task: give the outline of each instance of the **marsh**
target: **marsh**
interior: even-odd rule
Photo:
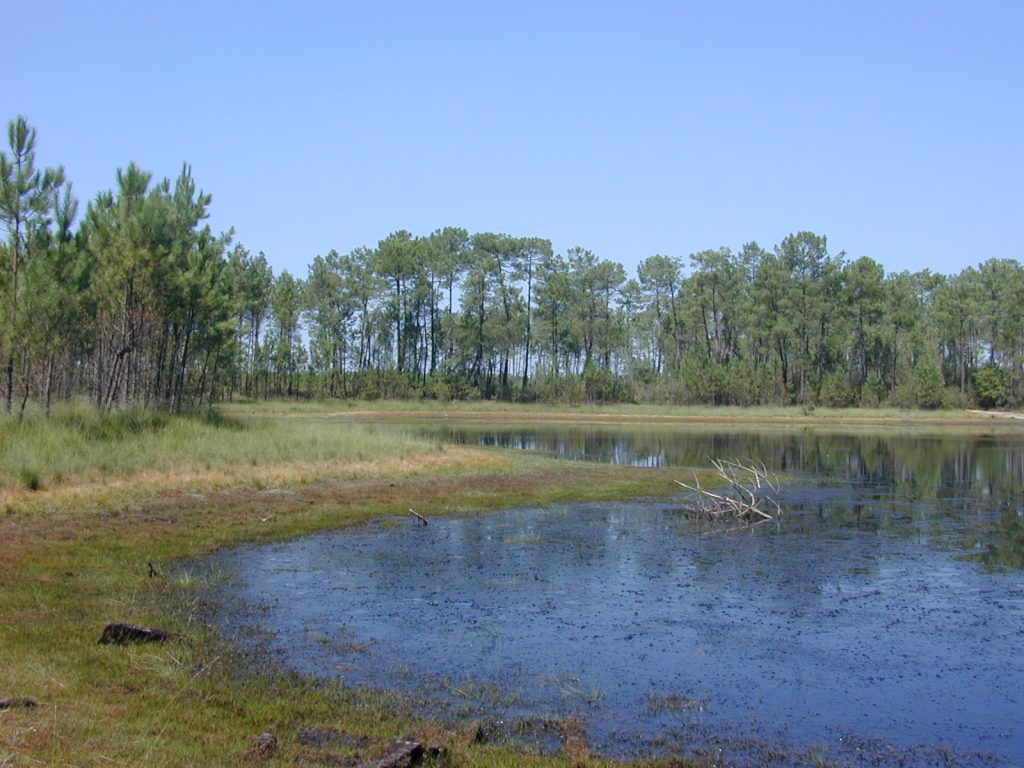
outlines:
[[[1024,636],[1024,576],[1021,565],[1024,440],[1012,435],[884,434],[771,431],[534,427],[523,429],[445,425],[443,431],[452,442],[506,445],[593,460],[687,467],[715,455],[755,456],[786,475],[783,521],[726,530],[689,518],[681,497],[569,504],[436,519],[424,527],[411,518],[385,518],[360,527],[259,547],[241,547],[218,555],[212,566],[231,575],[216,623],[241,643],[264,643],[283,664],[307,675],[403,692],[456,718],[579,717],[596,752],[617,756],[719,750],[734,761],[762,762],[767,754],[785,753],[792,764],[816,756],[841,760],[871,754],[875,760],[924,764],[940,749],[966,764],[1024,762],[1024,735],[1019,726],[1024,673],[1015,659]]]

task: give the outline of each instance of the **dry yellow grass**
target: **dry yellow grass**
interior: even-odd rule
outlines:
[[[370,460],[293,461],[269,466],[236,465],[211,469],[141,470],[119,478],[102,480],[92,476],[74,478],[56,486],[33,490],[22,487],[0,488],[0,508],[35,510],[51,509],[55,506],[88,503],[97,499],[114,500],[127,496],[133,497],[151,495],[170,490],[195,493],[208,493],[231,488],[261,488],[284,487],[340,479],[357,479],[375,476],[403,475],[414,476],[426,473],[462,472],[469,468],[485,471],[498,471],[511,465],[512,459],[506,455],[460,446],[447,446],[442,449],[433,448],[393,458]]]

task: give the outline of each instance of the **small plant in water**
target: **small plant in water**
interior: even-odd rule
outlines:
[[[681,694],[648,694],[645,712],[649,715],[656,715],[666,712],[695,711],[703,712],[709,703],[707,698],[694,698]]]
[[[552,681],[563,701],[567,704],[575,703],[596,706],[604,697],[605,691],[598,686],[583,684],[579,675],[571,675],[555,678]]]
[[[520,698],[518,694],[513,691],[505,689],[497,683],[480,683],[470,680],[463,681],[457,684],[447,679],[441,682],[444,690],[452,695],[475,702],[481,705],[502,706],[508,707],[517,704]]]

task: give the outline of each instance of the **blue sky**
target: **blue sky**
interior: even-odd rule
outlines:
[[[159,177],[176,175],[187,160],[199,185],[213,195],[211,223],[218,231],[234,226],[237,241],[265,253],[273,266],[303,276],[314,255],[372,244],[401,227],[422,235],[445,225],[550,238],[558,251],[580,244],[632,271],[640,260],[657,252],[685,257],[694,251],[755,240],[769,248],[791,232],[808,229],[828,236],[831,252],[872,256],[891,271],[926,269],[950,273],[992,257],[1023,259],[1019,227],[1024,218],[1024,2],[984,2],[582,2],[66,3],[40,0],[7,5],[2,14],[8,81],[0,93],[0,119],[23,113],[38,130],[41,162],[64,165],[82,201],[113,185],[115,169],[133,160]]]

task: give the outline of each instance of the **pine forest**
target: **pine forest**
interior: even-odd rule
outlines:
[[[5,413],[47,410],[60,400],[87,400],[103,411],[134,406],[183,413],[231,398],[372,398],[493,399],[571,404],[622,402],[689,404],[945,407],[1012,407],[1024,400],[1024,269],[1018,261],[989,254],[964,254],[965,268],[957,274],[890,272],[870,257],[834,252],[825,235],[799,230],[769,248],[752,242],[679,256],[652,254],[641,260],[635,274],[581,246],[557,254],[543,236],[475,232],[451,226],[418,235],[398,229],[371,246],[311,256],[307,274],[274,273],[266,257],[205,224],[212,201],[184,166],[176,180],[158,179],[133,163],[115,171],[112,188],[81,206],[62,168],[38,167],[35,130],[23,117],[10,121],[0,160],[0,387]]]

